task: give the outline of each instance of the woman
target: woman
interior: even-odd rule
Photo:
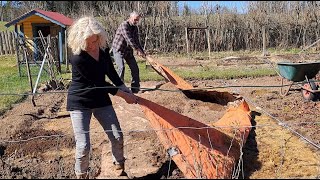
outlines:
[[[123,135],[109,95],[110,94],[122,97],[129,104],[137,103],[137,96],[133,95],[131,91],[126,87],[114,68],[106,43],[106,32],[100,23],[92,17],[83,17],[76,21],[70,28],[68,32],[68,44],[72,51],[73,55],[70,60],[72,67],[72,81],[68,91],[67,102],[67,110],[70,112],[76,144],[75,161],[75,173],[78,178],[88,178],[88,174],[90,145],[90,140],[89,129],[91,116],[94,115],[101,125],[109,138],[111,143],[112,156],[116,169],[124,171],[124,162],[125,160],[123,152]],[[106,74],[114,85],[111,84],[104,79]]]

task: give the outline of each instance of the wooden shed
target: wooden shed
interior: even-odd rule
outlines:
[[[44,38],[50,35],[54,40],[57,52],[55,54],[55,58],[57,58],[59,62],[66,62],[67,56],[66,35],[66,31],[67,27],[71,25],[73,22],[72,18],[67,17],[62,14],[56,12],[46,11],[39,9],[35,9],[31,11],[24,14],[9,22],[4,26],[8,27],[14,25],[15,27],[15,32],[18,37],[23,37],[26,43],[25,43],[30,49],[33,53],[33,59],[36,61],[43,61],[38,51],[41,46],[41,40],[39,34],[40,30]],[[19,61],[19,55],[17,54],[18,63]],[[19,49],[17,49],[17,53],[19,53]]]

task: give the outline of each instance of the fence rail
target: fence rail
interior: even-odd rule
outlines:
[[[16,52],[16,45],[15,36],[15,32],[11,31],[3,31],[1,32],[0,33],[0,55],[14,55]]]

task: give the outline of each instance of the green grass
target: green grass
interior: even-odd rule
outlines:
[[[184,79],[197,79],[201,80],[220,79],[230,79],[248,77],[253,77],[272,76],[277,75],[276,70],[268,68],[264,68],[236,67],[222,69],[215,67],[210,67],[204,66],[206,67],[197,67],[185,69],[173,68],[169,68],[179,76]],[[138,61],[138,64],[140,72],[140,77],[141,81],[153,81],[164,80],[164,78],[157,73],[151,68],[146,68],[144,61]],[[126,64],[125,82],[131,82],[131,76],[129,67]]]
[[[258,56],[262,54],[261,51],[249,51],[242,50],[238,51],[232,51],[214,52],[210,52],[210,59],[218,59],[227,57],[232,56],[240,57],[249,56]],[[156,57],[168,57],[187,58],[194,58],[201,57],[205,59],[208,59],[209,55],[208,51],[203,51],[205,52],[190,52],[189,55],[186,53],[179,53],[173,52],[159,53],[151,56]]]
[[[22,78],[22,79],[19,77],[15,61],[15,56],[0,56],[0,72],[2,72],[0,76],[0,88],[1,94],[18,93],[25,93],[28,88],[28,82],[26,78]],[[0,98],[0,114],[1,114],[6,110],[10,108],[11,108],[12,104],[19,102],[25,98],[25,96],[7,95],[1,95]]]
[[[248,77],[253,77],[272,76],[277,75],[274,69],[267,68],[251,68],[241,67],[243,68],[236,67],[225,69],[220,69],[216,67],[197,67],[195,68],[185,69],[169,68],[179,76],[185,79],[197,79],[201,80],[220,79],[230,79]],[[140,79],[143,83],[143,81],[158,81],[165,79],[155,71],[151,67],[147,69],[144,61],[138,61],[138,65],[140,73]],[[130,84],[131,78],[130,69],[126,63],[125,78],[125,82]],[[71,80],[71,73],[62,74],[62,78]]]
[[[21,77],[20,77],[17,64],[16,63],[16,57],[13,55],[9,56],[0,56],[0,73],[1,71],[0,78],[0,115],[7,110],[11,108],[13,104],[20,102],[27,97],[26,93],[31,93],[32,91],[27,75],[27,71],[25,66],[21,65]],[[40,69],[40,67],[36,66],[31,66],[30,69],[32,76],[33,87],[34,86]],[[42,71],[40,79],[37,87],[38,87],[45,82],[47,82],[49,78],[48,74],[44,71]]]
[[[14,26],[11,26],[8,28],[4,25],[8,22],[0,21],[0,32],[8,30],[9,31],[14,31]]]
[[[259,68],[255,69],[249,68],[244,68],[234,67],[226,69],[220,69],[213,67],[214,68],[209,68],[203,67],[205,68],[197,68],[189,71],[183,70],[177,69],[179,70],[173,70],[176,74],[185,79],[197,79],[201,80],[220,79],[232,79],[239,78],[254,77],[254,78],[266,76],[272,76],[277,75],[275,71],[275,70],[268,68]]]

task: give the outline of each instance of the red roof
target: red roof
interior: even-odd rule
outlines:
[[[67,17],[62,14],[56,12],[46,11],[39,9],[35,9],[11,21],[4,25],[7,27],[8,27],[19,22],[20,21],[26,18],[36,14],[37,15],[61,26],[68,26],[72,25],[73,21],[72,19]]]
[[[46,11],[38,9],[36,9],[34,10],[56,21],[60,22],[60,23],[68,26],[72,25],[73,21],[72,19],[67,17],[62,14],[56,12]]]

